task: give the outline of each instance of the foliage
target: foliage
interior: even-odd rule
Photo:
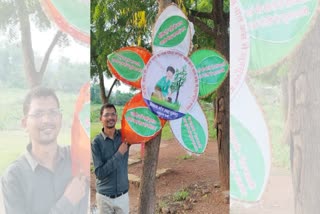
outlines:
[[[44,77],[43,81],[43,85],[59,90],[77,93],[79,91],[83,83],[87,81],[88,77],[89,63],[84,63],[72,62],[67,58],[61,57],[57,63],[50,63]]]
[[[54,60],[48,63],[47,70],[42,81],[42,85],[66,92],[78,92],[81,86],[88,78],[88,73],[89,67],[88,63],[71,62],[68,58],[62,57],[58,61]],[[0,83],[1,87],[8,88],[18,88],[22,89],[27,87],[27,81],[22,71],[24,66],[23,65],[21,50],[19,51],[20,45],[12,44],[4,41],[0,47],[0,64],[2,68],[0,71]],[[35,58],[36,61],[41,61],[40,56],[36,55]]]
[[[23,65],[21,51],[15,47],[17,46],[6,42],[3,42],[0,48],[0,63],[1,67],[0,72],[0,83],[2,87],[13,87],[24,88],[26,85],[26,81],[21,70],[23,69]]]
[[[91,5],[91,77],[95,76],[100,72],[106,72],[108,77],[112,76],[106,65],[106,59],[107,55],[123,47],[131,45],[131,46],[138,45],[150,50],[150,44],[151,26],[156,12],[155,1],[147,0],[149,1],[140,1],[130,0],[126,1],[114,0],[101,1],[97,0],[92,0]]]
[[[48,43],[48,47],[42,60],[41,65],[37,67],[35,57],[36,57],[33,49],[32,38],[32,30],[34,26],[40,31],[45,31],[51,28],[51,24],[44,12],[41,6],[40,1],[36,0],[27,0],[23,1],[19,0],[0,0],[0,30],[6,37],[8,43],[15,44],[19,44],[23,54],[21,57],[25,63],[21,70],[24,70],[25,78],[28,81],[30,88],[41,84],[44,72],[45,72],[52,50],[55,45],[64,46],[69,44],[66,35],[58,31],[51,42],[52,44]]]
[[[44,13],[41,7],[39,0],[23,0],[25,1],[17,0],[0,0],[0,30],[6,33],[12,42],[16,42],[19,38],[19,31],[17,26],[19,22],[19,8],[21,8],[24,3],[26,7],[26,13],[30,15],[32,23],[34,23],[37,28],[41,30],[48,30],[51,26],[50,22],[47,17]]]
[[[173,201],[182,201],[186,200],[189,195],[189,192],[186,190],[181,190],[179,191],[174,193],[173,197]]]
[[[118,90],[116,92],[112,93],[111,92],[111,97],[109,98],[109,102],[115,104],[113,105],[124,106],[134,95],[134,94],[130,92],[128,93],[124,93]],[[101,104],[101,101],[99,96],[100,92],[100,88],[98,84],[92,84],[91,89],[91,102],[95,104]],[[110,92],[107,89],[106,93]]]

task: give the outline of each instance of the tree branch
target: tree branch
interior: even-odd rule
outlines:
[[[110,97],[114,86],[115,86],[118,80],[116,79],[115,79],[112,84],[112,85],[109,90],[107,97],[107,99],[108,101]]]
[[[204,18],[212,20],[214,19],[212,12],[210,13],[202,12],[194,10],[189,9],[190,15],[195,17]]]
[[[215,40],[216,36],[216,32],[215,28],[211,29],[213,28],[208,27],[208,25],[207,25],[203,22],[194,16],[190,15],[189,14],[188,19],[201,29],[202,31],[208,34],[214,38]]]
[[[224,24],[223,23],[224,20],[223,13],[224,15],[223,10],[223,0],[213,0],[213,17],[216,25]]]
[[[51,43],[45,54],[45,55],[40,68],[39,73],[41,75],[41,79],[42,78],[47,66],[49,60],[50,54],[51,56],[52,51],[59,39],[62,35],[63,34],[62,31],[58,30]]]

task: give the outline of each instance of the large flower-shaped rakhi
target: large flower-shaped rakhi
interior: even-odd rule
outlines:
[[[174,3],[165,9],[160,15],[156,21],[152,37],[152,44],[153,51],[152,55],[145,49],[138,47],[129,47],[123,48],[109,55],[107,61],[108,66],[111,71],[119,80],[136,88],[141,89],[141,93],[139,93],[135,96],[125,105],[122,117],[122,132],[124,140],[130,143],[143,143],[148,141],[157,135],[163,127],[166,121],[169,120],[172,131],[179,142],[185,149],[191,152],[200,154],[204,152],[208,141],[208,126],[206,118],[198,102],[198,97],[203,98],[211,94],[216,91],[226,77],[229,67],[227,62],[223,56],[216,51],[204,49],[193,52],[188,58],[192,46],[193,26],[181,10]]]

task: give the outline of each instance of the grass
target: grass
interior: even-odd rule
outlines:
[[[284,123],[281,121],[284,121],[282,112],[280,111],[279,110],[280,106],[278,105],[269,105],[267,104],[262,107],[264,111],[269,130],[269,133],[271,145],[272,159],[272,164],[278,167],[287,168],[291,167],[290,166],[290,153],[289,149],[290,149],[288,145],[283,143]]]
[[[161,139],[164,140],[170,140],[174,138],[174,136],[172,132],[168,121],[163,128],[162,131]]]
[[[174,193],[173,196],[173,201],[182,201],[186,200],[189,195],[189,192],[185,190],[181,190],[179,191]]]
[[[192,155],[186,154],[185,155],[181,155],[176,158],[180,160],[185,160],[194,159]]]
[[[270,88],[271,84],[266,83],[259,81],[252,81],[254,91],[257,97],[258,104],[261,108],[269,130],[269,135],[271,144],[272,164],[274,166],[284,168],[290,168],[290,150],[289,146],[283,142],[283,135],[285,127],[284,116],[283,112],[281,108],[280,98],[281,92],[280,94],[281,89],[279,85],[274,85]]]
[[[166,208],[168,206],[167,202],[163,201],[160,201],[158,206],[159,206],[160,209]]]

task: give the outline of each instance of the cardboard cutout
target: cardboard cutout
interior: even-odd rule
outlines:
[[[133,87],[137,88],[141,88],[141,83],[142,71],[146,64],[149,60],[151,56],[151,53],[145,49],[140,47],[126,47],[120,49],[112,54],[108,55],[107,63],[108,67],[113,74],[121,81]]]
[[[162,128],[165,124],[166,120],[161,119],[154,114],[147,106],[143,100],[141,93],[138,93],[126,104],[123,110],[122,119],[121,124],[122,140],[131,144],[144,143],[150,140],[157,135]]]
[[[176,119],[183,116],[192,108],[198,97],[199,87],[199,82],[196,70],[191,60],[179,52],[175,51],[164,51],[153,56],[143,70],[142,83],[142,92],[144,100],[152,111],[161,118],[168,120]]]

